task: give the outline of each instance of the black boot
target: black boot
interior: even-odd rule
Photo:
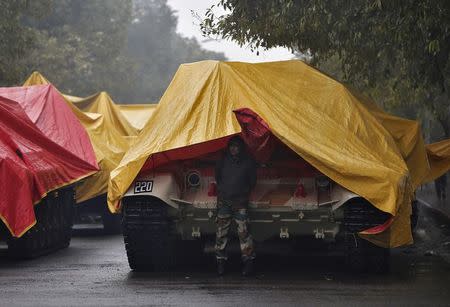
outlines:
[[[242,275],[245,277],[252,276],[254,273],[254,261],[253,259],[249,259],[245,261],[243,266]]]
[[[217,262],[217,272],[219,276],[223,276],[225,273],[226,264],[226,260],[222,259],[218,259]]]

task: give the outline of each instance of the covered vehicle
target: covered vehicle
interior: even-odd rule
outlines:
[[[439,142],[434,143],[426,145],[426,148],[430,164],[430,171],[424,179],[422,183],[425,184],[434,180],[448,172],[450,169],[450,139],[446,139]]]
[[[71,102],[75,104],[78,108],[84,112],[97,113],[102,114],[107,122],[114,125],[114,129],[118,132],[123,136],[135,136],[138,134],[138,130],[132,125],[122,113],[118,106],[115,104],[109,94],[105,92],[101,92],[85,98],[72,99]]]
[[[259,165],[257,184],[250,198],[249,215],[254,238],[260,242],[273,238],[294,238],[307,235],[322,239],[334,240],[340,236],[344,238],[348,263],[360,269],[370,267],[385,267],[387,263],[387,248],[413,243],[410,226],[411,203],[415,187],[427,171],[427,160],[418,124],[391,116],[381,111],[367,98],[300,61],[289,61],[252,64],[236,62],[204,61],[181,65],[159,103],[150,121],[144,128],[117,168],[111,172],[108,195],[110,209],[124,214],[123,230],[130,268],[137,270],[162,269],[170,266],[174,254],[171,249],[178,240],[206,240],[214,235],[216,198],[213,166],[230,137],[240,133]]]
[[[118,216],[111,215],[106,204],[106,199],[107,185],[110,171],[114,169],[118,164],[126,151],[134,140],[137,132],[124,118],[117,109],[107,93],[99,93],[99,94],[84,98],[67,95],[63,95],[66,103],[84,127],[92,143],[100,170],[95,174],[76,187],[77,217],[84,216],[89,216],[89,220],[93,217],[100,216],[106,233],[112,233],[120,231],[120,220]],[[48,80],[38,72],[33,72],[23,85],[28,85],[51,84]],[[128,130],[134,135],[126,136]],[[121,123],[114,120],[114,118],[122,121]],[[85,111],[79,108],[83,107]]]
[[[142,129],[150,119],[153,113],[156,108],[157,104],[151,103],[147,104],[118,104],[119,109],[130,124],[134,127],[139,131],[143,130]]]
[[[0,199],[0,216],[8,232],[6,237],[10,253],[17,257],[33,257],[60,248],[68,246],[71,238],[72,215],[74,206],[74,184],[79,181],[97,172],[98,168],[90,142],[82,126],[63,102],[59,103],[62,98],[55,95],[52,87],[0,88],[0,184],[2,188]],[[57,119],[50,109],[59,114]],[[5,96],[14,97],[17,101],[6,98]],[[73,126],[67,127],[67,122]]]
[[[446,139],[438,142],[426,145],[427,154],[430,165],[430,170],[426,176],[422,181],[422,186],[420,190],[417,194],[423,200],[432,201],[436,201],[436,195],[438,203],[443,200],[442,204],[445,206],[447,191],[447,174],[450,169],[450,139]],[[412,223],[414,228],[417,224],[419,212],[417,206],[417,200],[413,204],[413,215],[414,217]],[[428,185],[434,181],[433,186]]]
[[[77,220],[81,222],[84,220],[95,220],[99,217],[106,233],[120,233],[121,229],[120,224],[120,216],[111,214],[107,207],[106,189],[109,172],[117,166],[121,158],[131,143],[133,143],[138,133],[138,131],[126,118],[107,92],[100,92],[85,98],[66,96],[74,105],[86,114],[101,114],[103,120],[104,128],[101,134],[108,139],[108,142],[102,141],[107,147],[106,153],[110,158],[114,152],[114,159],[107,161],[103,165],[104,176],[100,182],[105,187],[101,189],[102,193],[96,192],[95,197],[80,199],[77,206]],[[90,191],[93,191],[91,186]]]
[[[93,165],[98,166],[93,148],[86,131],[58,91],[51,84],[43,85],[16,87],[6,87],[0,88],[0,96],[13,100],[18,102],[29,118],[36,126],[36,127],[50,139],[71,152],[71,153]]]

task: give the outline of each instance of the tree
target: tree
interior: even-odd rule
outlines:
[[[205,50],[200,46],[196,40],[183,37],[176,32],[177,20],[173,10],[168,6],[166,0],[135,0],[134,5],[134,14],[133,21],[128,30],[128,49],[127,54],[131,60],[138,64],[136,83],[129,87],[127,92],[123,95],[132,100],[140,102],[147,101],[158,101],[179,65],[183,63],[208,59],[225,60],[224,54]]]
[[[50,1],[46,1],[8,0],[0,0],[0,64],[0,86],[13,84],[18,80],[25,70],[22,59],[28,55],[29,47],[33,44],[35,33],[32,28],[23,25],[21,21],[24,17],[33,18],[38,18],[44,16]]]
[[[311,55],[313,65],[322,65],[332,57],[336,57],[344,80],[353,83],[358,88],[376,93],[377,89],[387,88],[395,94],[395,104],[427,108],[441,125],[446,137],[450,137],[450,89],[449,85],[450,59],[450,2],[445,0],[364,1],[310,0],[295,1],[261,0],[220,0],[217,5],[225,10],[224,14],[217,15],[215,6],[208,10],[202,24],[203,33],[208,36],[221,36],[235,41],[242,45],[248,44],[254,48],[288,47],[292,50]]]
[[[83,1],[71,0],[52,1],[46,16],[40,19],[26,19],[23,23],[35,30],[35,39],[28,56],[24,60],[28,74],[35,69],[42,72],[64,92],[84,96],[92,94],[100,90],[110,91],[114,94],[119,92],[133,78],[134,66],[124,55],[126,44],[128,26],[132,17],[132,1],[110,0]]]
[[[107,91],[118,101],[125,103],[158,101],[178,67],[181,63],[207,59],[226,59],[222,54],[204,50],[195,39],[185,38],[176,33],[177,18],[165,0],[94,0],[90,1],[68,0],[5,1],[1,0],[0,4],[9,9],[1,12],[8,21],[0,20],[0,30],[5,25],[10,32],[4,35],[9,39],[5,43],[11,52],[0,54],[0,79],[2,71],[8,72],[8,80],[5,80],[4,85],[20,84],[32,71],[37,70],[43,73],[62,91],[69,94],[84,96],[100,91]],[[39,18],[34,17],[39,10],[32,9],[31,3],[46,12]],[[28,10],[33,10],[35,14],[28,14]]]

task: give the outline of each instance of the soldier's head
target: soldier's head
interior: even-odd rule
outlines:
[[[228,150],[229,154],[233,157],[237,157],[244,153],[245,149],[245,144],[241,137],[236,135],[231,138],[228,143]]]

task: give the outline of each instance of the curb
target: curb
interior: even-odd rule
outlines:
[[[425,206],[429,209],[445,218],[450,222],[450,213],[448,213],[445,211],[439,208],[437,208],[431,205],[431,204],[420,198],[417,198],[417,201],[421,203],[421,204]]]

